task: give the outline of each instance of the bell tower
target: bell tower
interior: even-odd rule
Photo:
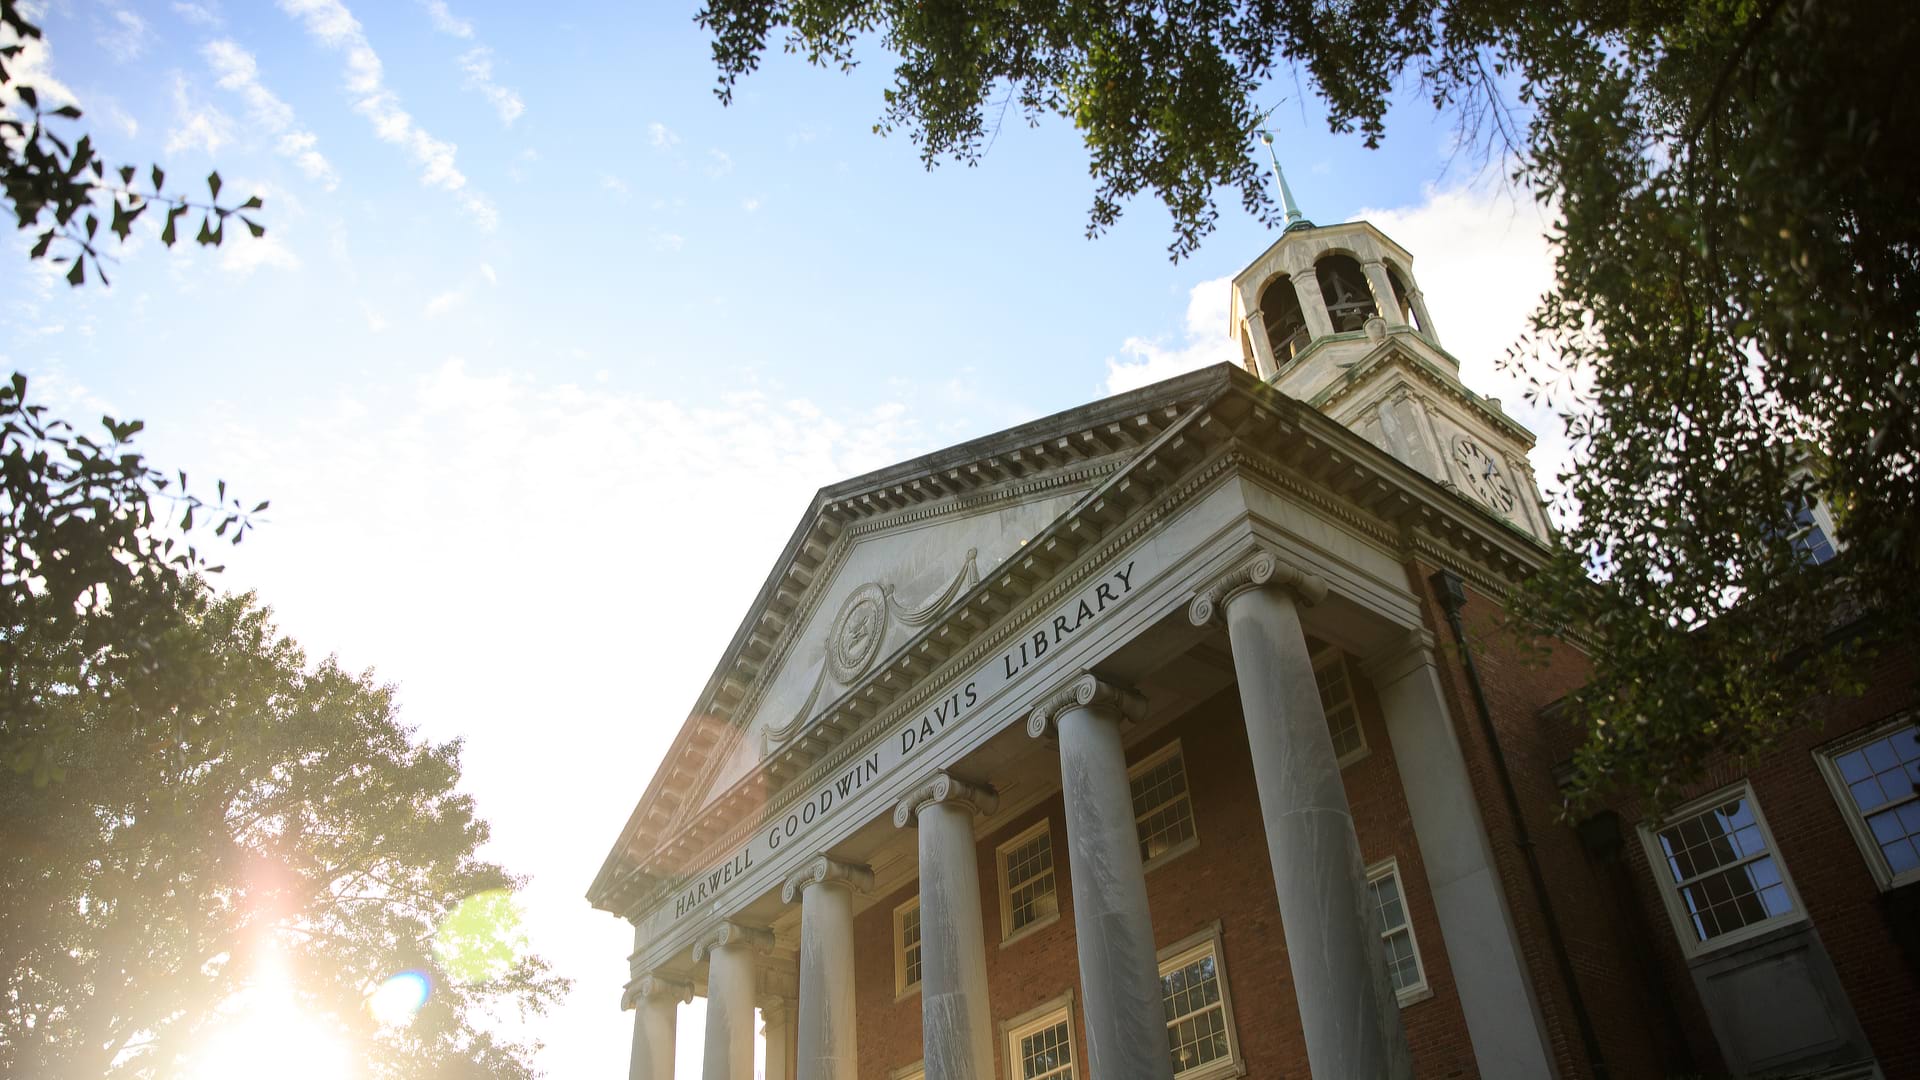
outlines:
[[[1501,409],[1498,400],[1478,395],[1459,380],[1459,362],[1441,346],[1412,270],[1413,256],[1366,221],[1316,227],[1295,206],[1276,159],[1274,168],[1288,222],[1280,238],[1232,281],[1230,334],[1238,340],[1246,369],[1278,389],[1309,404],[1512,527],[1546,543],[1550,538],[1545,509],[1526,456],[1535,436]]]

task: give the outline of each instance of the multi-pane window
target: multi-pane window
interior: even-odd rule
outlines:
[[[1168,858],[1193,846],[1196,833],[1183,755],[1177,741],[1132,767],[1130,771],[1131,796],[1143,862],[1151,865],[1158,859]]]
[[[903,994],[919,986],[922,977],[921,956],[920,903],[917,896],[896,908],[894,917],[896,969],[896,994]]]
[[[1008,938],[1057,915],[1059,910],[1049,821],[1043,820],[1002,845],[998,850],[1001,885],[1003,938]]]
[[[1013,1066],[1012,1073],[1019,1080],[1073,1080],[1075,1074],[1069,1010],[1064,1006],[1032,1021],[1020,1024],[1009,1031],[1009,1052]]]
[[[1847,741],[1820,755],[1821,766],[1882,889],[1920,879],[1920,723],[1908,716]]]
[[[1690,951],[1746,936],[1760,927],[1795,914],[1796,904],[1750,789],[1742,786],[1680,811],[1661,824],[1642,829],[1649,841],[1649,853],[1670,909]]]
[[[1160,981],[1173,1072],[1177,1075],[1229,1057],[1230,1047],[1216,951],[1212,942],[1160,965]]]
[[[1364,756],[1368,749],[1361,726],[1344,655],[1337,649],[1329,648],[1316,664],[1315,675],[1332,742],[1339,764],[1344,766]]]
[[[1403,1003],[1425,991],[1427,985],[1396,862],[1389,860],[1369,870],[1368,886],[1373,926],[1381,939],[1390,980],[1398,998]]]
[[[1817,565],[1833,559],[1836,552],[1813,506],[1802,504],[1795,508],[1796,530],[1793,541],[1795,548],[1804,562]]]

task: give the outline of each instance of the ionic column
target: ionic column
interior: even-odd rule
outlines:
[[[774,938],[769,930],[723,921],[712,929],[694,946],[694,963],[708,963],[708,985],[702,1080],[753,1080],[754,1058],[755,955],[770,947]]]
[[[1195,625],[1210,624],[1225,613],[1288,954],[1312,1075],[1323,1077],[1409,1078],[1411,1063],[1371,912],[1359,848],[1297,608],[1326,596],[1324,580],[1278,561],[1271,553],[1258,550],[1197,594],[1188,611]]]
[[[633,1007],[636,1014],[628,1080],[672,1080],[674,1071],[676,1021],[678,1005],[694,996],[692,984],[656,975],[647,975],[631,983],[623,996],[622,1007]]]
[[[1041,702],[1029,716],[1028,735],[1038,738],[1057,730],[1061,766],[1078,956],[1084,997],[1089,1075],[1110,1080],[1171,1080],[1172,1076],[1152,922],[1121,734],[1122,721],[1142,715],[1144,698],[1085,673]]]
[[[988,998],[983,927],[973,825],[975,815],[992,813],[998,802],[991,790],[937,771],[896,804],[894,819],[897,828],[918,824],[924,1065],[926,1080],[994,1080],[992,1020]]]
[[[793,1044],[792,1003],[780,997],[765,997],[758,1002],[764,1037],[764,1080],[796,1080],[790,1065],[790,1048]]]
[[[801,925],[797,1067],[796,1080],[855,1080],[857,1072],[855,1005],[853,891],[870,889],[874,878],[869,867],[846,864],[822,854],[803,866],[783,884],[782,901],[791,904],[797,897],[801,903]]]
[[[1555,1070],[1549,1042],[1475,795],[1438,677],[1431,635],[1416,629],[1395,648],[1372,659],[1366,666],[1379,700],[1474,1053],[1478,1074],[1485,1080],[1552,1076]]]

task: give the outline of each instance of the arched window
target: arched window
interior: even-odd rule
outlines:
[[[1316,272],[1334,332],[1349,332],[1363,329],[1367,320],[1378,314],[1365,274],[1353,257],[1334,253],[1323,258],[1316,264]]]
[[[1283,366],[1308,344],[1310,338],[1294,284],[1288,276],[1278,276],[1263,289],[1259,302],[1275,363]]]
[[[1396,306],[1400,313],[1402,322],[1415,327],[1424,333],[1426,329],[1419,321],[1417,311],[1412,305],[1408,291],[1400,274],[1397,269],[1389,265],[1387,271]]]

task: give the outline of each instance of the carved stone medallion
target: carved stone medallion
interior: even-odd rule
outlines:
[[[881,585],[870,583],[861,586],[848,596],[830,628],[827,643],[827,661],[834,677],[842,685],[851,684],[864,674],[879,654],[887,626],[887,594]]]

